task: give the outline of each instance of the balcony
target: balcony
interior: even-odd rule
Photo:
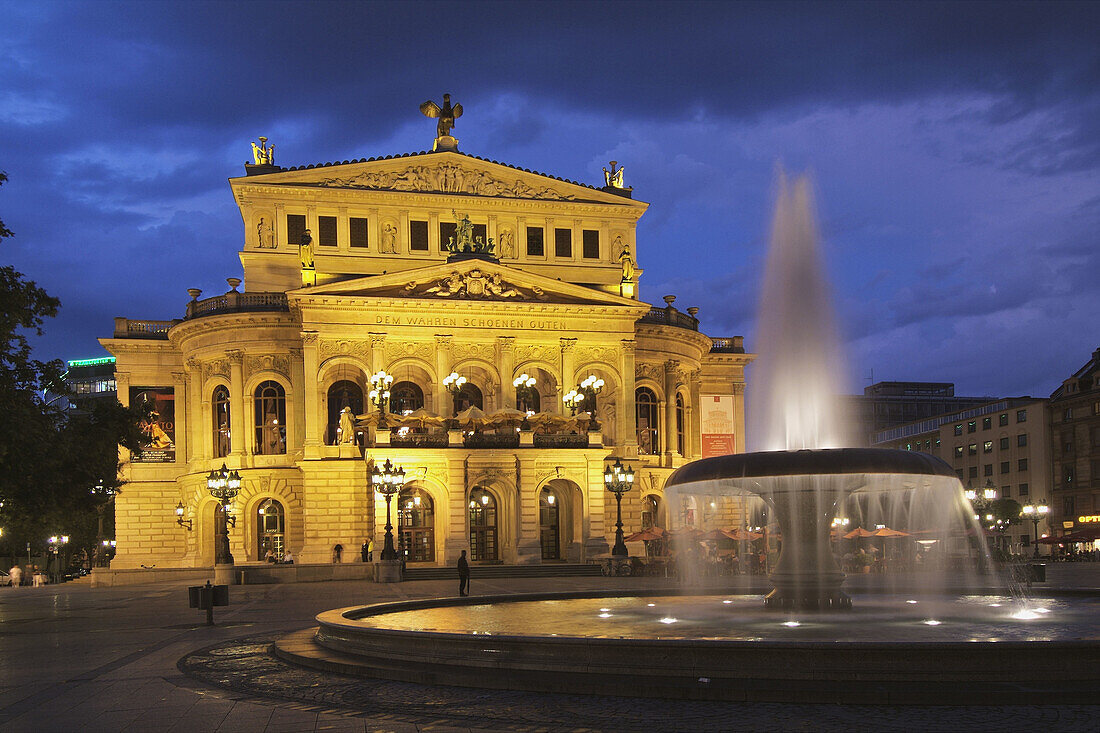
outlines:
[[[445,432],[423,433],[409,433],[402,436],[398,430],[393,430],[390,436],[390,445],[394,447],[413,448],[447,448],[450,436]]]
[[[174,326],[180,323],[180,319],[170,320],[141,320],[116,317],[113,337],[117,339],[141,339],[168,340],[168,331]]]
[[[727,338],[711,338],[712,344],[710,349],[710,353],[736,353],[741,354],[745,353],[744,349],[742,336],[738,336]]]
[[[235,290],[224,294],[201,300],[194,299],[188,303],[185,320],[215,315],[248,312],[288,312],[289,308],[286,294],[281,292],[239,292]]]
[[[475,449],[517,449],[524,448],[567,449],[580,449],[602,446],[602,439],[593,441],[588,433],[579,434],[515,432],[481,432],[469,433],[457,430],[401,433],[398,428],[387,431],[388,442],[376,436],[371,448],[391,447],[396,448],[429,449],[456,448]]]
[[[670,305],[664,308],[652,307],[648,313],[637,321],[641,323],[667,325],[694,331],[698,331],[698,320],[691,315],[681,312]]]

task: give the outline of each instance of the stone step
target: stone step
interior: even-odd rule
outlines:
[[[471,576],[478,578],[552,577],[575,576],[595,576],[601,574],[601,566],[594,564],[564,563],[556,564],[518,565],[471,565]],[[428,580],[451,579],[457,577],[457,570],[453,567],[418,567],[405,569],[404,580]]]

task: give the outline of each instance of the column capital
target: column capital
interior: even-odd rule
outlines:
[[[622,339],[621,341],[622,349],[624,353],[633,355],[635,353],[637,342],[633,339]]]
[[[173,382],[179,384],[185,384],[187,375],[186,372],[180,371],[172,371],[171,374]]]
[[[571,353],[577,345],[577,338],[561,338],[560,341],[561,353],[566,354]]]
[[[515,344],[515,336],[500,336],[496,338],[501,351],[513,349]]]
[[[304,345],[313,347],[317,345],[319,340],[319,332],[311,330],[308,330],[300,332],[300,336]]]
[[[435,334],[434,336],[437,346],[441,348],[449,348],[452,346],[453,338],[453,334]]]
[[[243,366],[243,351],[239,349],[230,349],[226,351],[226,357],[232,366]]]
[[[368,334],[370,340],[371,348],[380,348],[384,346],[386,338],[386,333],[377,333],[373,332]]]

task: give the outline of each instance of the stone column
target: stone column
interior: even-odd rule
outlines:
[[[562,400],[565,394],[574,388],[577,382],[574,371],[575,350],[577,339],[573,338],[560,338],[561,362],[561,372],[562,376],[557,397],[558,408],[564,415],[564,404]]]
[[[679,378],[678,371],[680,363],[678,360],[667,360],[664,365],[664,393],[665,391],[663,431],[666,435],[662,452],[669,461],[677,451],[676,408],[675,404],[677,389],[679,385]]]
[[[186,426],[189,433],[191,454],[189,460],[199,460],[212,454],[213,443],[212,436],[208,437],[210,431],[204,429],[206,423],[203,418],[204,401],[202,391],[202,369],[199,360],[190,356],[185,363],[186,368],[190,381],[186,404]],[[177,425],[177,433],[180,431]]]
[[[453,336],[449,334],[435,334],[436,346],[436,371],[434,389],[435,411],[439,416],[449,418],[453,410],[453,406],[442,380],[451,373],[451,351]]]
[[[621,342],[622,348],[620,356],[620,373],[622,385],[618,407],[619,431],[619,449],[618,453],[624,457],[637,457],[638,453],[636,422],[635,387],[635,358],[636,340],[624,338]]]
[[[301,335],[303,342],[303,371],[304,431],[303,450],[305,459],[317,459],[321,457],[322,447],[321,432],[323,428],[320,424],[320,400],[317,386],[318,368],[318,356],[319,334],[315,331],[302,331]]]
[[[187,433],[187,423],[186,416],[190,399],[187,389],[186,373],[182,371],[173,371],[172,375],[175,403],[175,409],[174,418],[175,424],[176,464],[182,466],[189,460],[188,451],[190,444]]]
[[[514,362],[514,347],[515,337],[509,336],[502,336],[497,338],[497,365],[500,371],[501,379],[501,408],[516,408],[516,390],[513,384],[515,367]]]
[[[230,419],[231,441],[231,456],[235,465],[231,468],[239,468],[243,466],[247,455],[246,447],[248,443],[246,415],[247,406],[244,393],[243,366],[243,352],[238,349],[227,350],[226,355],[230,365],[230,397],[232,406]]]
[[[305,433],[306,395],[310,388],[306,383],[304,376],[303,355],[303,348],[291,347],[289,351],[289,362],[288,367],[292,388],[295,394],[294,403],[295,419],[291,419],[288,411],[288,420],[287,451],[290,456],[302,451]]]

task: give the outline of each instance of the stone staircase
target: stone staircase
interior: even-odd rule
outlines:
[[[563,563],[516,565],[481,565],[471,564],[471,576],[476,579],[535,577],[601,576],[601,566],[597,564]],[[457,578],[457,571],[455,567],[415,567],[406,569],[404,576],[405,581],[426,580],[451,580]]]

